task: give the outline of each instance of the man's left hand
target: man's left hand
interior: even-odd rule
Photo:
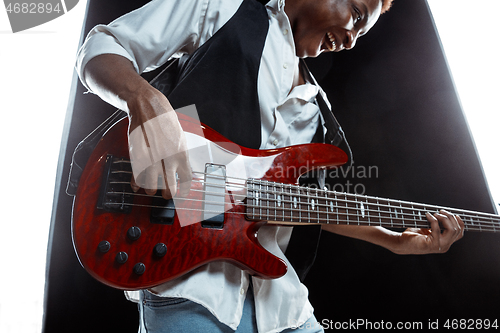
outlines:
[[[409,228],[402,233],[399,238],[399,244],[398,248],[395,252],[402,254],[418,254],[441,253],[446,253],[452,244],[463,237],[465,228],[464,223],[458,215],[454,215],[442,209],[439,213],[431,214],[427,212],[427,218],[431,226],[430,229]]]

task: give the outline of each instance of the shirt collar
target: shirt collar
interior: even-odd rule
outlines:
[[[304,83],[306,84],[299,85],[293,88],[292,90],[287,97],[287,99],[291,99],[293,98],[300,99],[306,102],[313,103],[319,91],[318,87],[308,82]]]
[[[276,12],[284,11],[285,4],[285,0],[271,0],[265,5],[270,8]]]

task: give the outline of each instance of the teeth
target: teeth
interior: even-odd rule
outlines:
[[[333,47],[331,50],[331,51],[335,51],[336,49],[336,44],[335,39],[331,33],[329,32],[328,31],[327,35]]]

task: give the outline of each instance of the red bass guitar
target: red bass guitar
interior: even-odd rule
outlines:
[[[347,161],[345,153],[333,145],[307,144],[269,150],[255,150],[237,146],[216,132],[179,113],[179,118],[187,139],[193,176],[190,194],[184,199],[165,200],[159,195],[149,196],[142,189],[135,194],[129,185],[132,174],[129,158],[127,139],[128,119],[121,120],[110,129],[95,148],[81,177],[73,208],[72,233],[75,250],[82,265],[94,278],[114,288],[133,290],[152,287],[176,278],[200,266],[215,260],[227,260],[261,278],[278,278],[286,273],[287,267],[284,261],[265,250],[257,240],[258,229],[265,223],[285,225],[338,224],[365,225],[404,228],[410,227],[428,228],[425,212],[438,210],[442,207],[381,198],[300,187],[296,184],[299,176],[309,170],[339,166]],[[446,208],[450,212],[461,215],[467,230],[500,232],[500,219],[498,215]]]

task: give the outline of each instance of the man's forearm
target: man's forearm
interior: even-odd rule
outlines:
[[[393,252],[398,253],[398,247],[400,243],[399,238],[401,234],[381,227],[363,226],[339,225],[323,225],[323,229],[330,232],[349,237],[366,241],[383,247]]]
[[[381,227],[338,225],[324,225],[323,229],[334,233],[366,241],[379,245],[397,254],[418,254],[443,253],[447,251],[453,243],[463,237],[464,228],[464,224],[461,218],[444,210],[441,210],[437,213],[432,214],[426,213],[430,228],[409,228],[401,233],[391,231]]]
[[[163,113],[172,109],[165,97],[159,91],[154,88],[136,72],[132,64],[127,58],[114,54],[104,54],[91,59],[87,64],[84,70],[85,80],[90,89],[105,101],[114,106],[129,113],[133,120],[131,124],[133,126],[143,123]]]

